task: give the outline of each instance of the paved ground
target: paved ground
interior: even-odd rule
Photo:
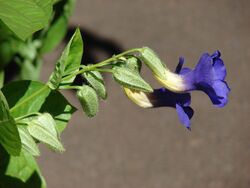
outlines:
[[[211,53],[218,48],[221,52],[228,70],[228,75],[227,79],[232,91],[229,104],[225,109],[217,109],[212,106],[208,98],[202,93],[194,93],[192,104],[196,112],[192,120],[192,132],[186,131],[180,124],[174,109],[143,110],[132,104],[124,95],[120,88],[107,75],[106,79],[109,95],[108,100],[101,103],[100,113],[93,119],[87,119],[80,111],[75,114],[66,131],[63,135],[63,141],[67,150],[63,155],[51,153],[47,149],[43,149],[43,154],[39,161],[50,188],[179,188],[250,188],[250,100],[250,73],[250,2],[246,0],[209,0],[159,0],[155,1],[145,0],[128,1],[118,0],[78,0],[76,11],[71,20],[71,25],[80,25],[83,29],[83,35],[89,46],[88,53],[98,54],[91,58],[97,60],[104,58],[106,53],[111,54],[120,50],[147,45],[156,50],[172,70],[177,63],[179,55],[185,55],[188,65],[194,66],[201,54],[206,51]],[[68,94],[69,100],[79,108],[78,102],[73,98],[73,94]],[[46,71],[51,70],[51,64],[47,63],[43,78],[50,74]],[[145,78],[152,82],[151,74],[145,70]],[[51,56],[48,60],[52,61],[56,57]],[[87,60],[92,59],[85,56]]]

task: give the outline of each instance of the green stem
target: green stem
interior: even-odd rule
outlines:
[[[70,78],[75,77],[77,75],[84,73],[84,72],[96,70],[96,68],[97,68],[109,65],[110,64],[114,61],[123,56],[126,55],[133,53],[139,52],[142,50],[139,48],[135,48],[124,52],[117,55],[114,55],[114,56],[110,58],[100,62],[96,64],[86,66],[81,69],[77,72],[73,74],[71,74],[63,78],[62,79],[62,80],[66,80]]]
[[[113,70],[111,69],[106,69],[99,68],[95,69],[95,71],[104,72],[113,73]]]
[[[76,90],[80,88],[80,86],[61,86],[61,89],[75,89]]]

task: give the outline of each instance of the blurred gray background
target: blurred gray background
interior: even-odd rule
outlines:
[[[43,173],[47,180],[48,188],[154,188],[236,188],[250,188],[250,182],[250,82],[250,0],[244,0],[146,0],[78,0],[74,15],[71,19],[70,25],[83,27],[83,39],[90,34],[104,42],[112,44],[109,51],[112,55],[112,45],[123,50],[136,47],[149,46],[155,50],[173,71],[181,54],[185,57],[187,66],[194,66],[203,52],[211,53],[219,49],[228,70],[227,80],[232,90],[229,99],[229,104],[223,109],[214,108],[206,95],[197,91],[192,94],[192,106],[195,110],[195,114],[192,120],[192,132],[188,131],[180,124],[175,109],[163,108],[149,110],[141,109],[128,100],[118,85],[113,82],[111,76],[106,74],[105,79],[108,90],[108,100],[101,102],[99,114],[94,119],[87,119],[80,109],[74,115],[62,137],[67,152],[60,154],[53,153],[47,149],[43,148],[42,155],[39,159]],[[55,60],[62,49],[61,48],[55,53],[46,58],[47,62],[42,74],[45,81],[53,68]],[[105,45],[99,48],[97,43],[97,48],[92,50],[97,61],[102,60],[110,56],[105,50]],[[66,93],[67,97],[76,107],[81,108],[73,93]],[[149,71],[144,69],[144,78],[158,87]],[[87,43],[84,50],[88,50]]]

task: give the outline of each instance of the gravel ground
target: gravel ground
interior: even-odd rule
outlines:
[[[212,52],[219,49],[225,62],[228,72],[227,80],[232,90],[228,105],[223,109],[214,108],[208,98],[202,93],[194,91],[192,105],[196,111],[192,121],[192,133],[181,127],[174,109],[164,108],[149,110],[141,109],[128,100],[119,86],[114,83],[109,75],[105,76],[109,96],[107,101],[101,102],[99,115],[92,119],[87,119],[80,110],[75,113],[68,127],[62,137],[66,150],[64,154],[56,154],[43,147],[43,153],[39,160],[43,173],[47,180],[49,188],[167,188],[202,188],[250,188],[250,103],[249,99],[250,93],[249,75],[250,63],[250,1],[246,0],[188,0],[137,0],[133,1],[115,0],[78,0],[75,13],[71,20],[71,26],[81,26],[86,50],[84,61],[96,62],[122,50],[136,47],[149,46],[156,50],[170,68],[174,69],[180,55],[185,56],[188,66],[194,66],[203,52]],[[53,62],[58,55],[54,54],[46,58],[48,62],[43,72],[43,79],[45,80],[53,68]],[[158,88],[149,71],[143,69],[144,77]],[[66,93],[67,97],[75,106],[80,107],[73,93]]]

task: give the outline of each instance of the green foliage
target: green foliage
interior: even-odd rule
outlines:
[[[29,118],[24,122],[26,122],[28,131],[30,134],[32,136],[39,141],[40,141],[48,145],[56,151],[62,152],[64,149],[61,143],[60,144],[58,133],[56,129],[56,123],[51,115],[47,113],[45,113],[31,118]]]
[[[20,136],[22,145],[22,149],[27,152],[34,156],[39,156],[40,154],[38,147],[35,141],[32,137],[28,130],[26,125],[20,124],[18,124],[17,127],[18,127],[18,131]]]
[[[0,187],[3,188],[45,188],[46,186],[44,179],[41,174],[38,165],[35,160],[31,155],[26,152],[22,151],[19,156],[14,156],[8,155],[4,149],[0,146]]]
[[[28,114],[39,112],[42,106],[45,102],[51,91],[49,87],[46,85],[42,83],[33,81],[19,81],[15,82],[11,82],[10,84],[5,85],[2,89],[3,92],[9,104],[11,115],[15,118],[16,118],[27,115]]]
[[[21,152],[20,156],[14,157],[16,156],[11,156],[9,164],[6,170],[6,175],[15,176],[13,177],[19,176],[20,179],[25,182],[30,176],[35,169],[36,169],[36,165],[35,161],[34,161],[32,156],[24,152]]]
[[[133,57],[127,57],[129,58],[125,59],[126,64],[125,66],[133,71],[137,72],[139,73],[141,69],[142,64],[140,60],[138,58],[131,56]]]
[[[19,154],[21,150],[21,142],[17,127],[14,119],[11,115],[10,113],[8,104],[2,92],[0,90],[0,142],[2,145],[10,155],[19,155]]]
[[[67,23],[75,4],[75,0],[0,0],[0,85],[1,89],[0,94],[0,187],[37,188],[45,188],[46,184],[41,174],[38,166],[34,157],[40,155],[38,144],[44,144],[53,150],[60,152],[65,151],[60,140],[60,134],[63,132],[76,109],[68,102],[62,94],[60,90],[71,89],[77,89],[76,96],[79,100],[83,110],[88,117],[92,117],[97,114],[99,106],[99,98],[105,100],[107,95],[102,72],[111,73],[114,79],[123,87],[129,88],[137,91],[152,92],[153,90],[149,84],[141,78],[140,71],[143,62],[152,70],[154,74],[164,74],[165,66],[153,51],[147,47],[132,49],[122,53],[96,64],[90,64],[86,66],[81,65],[81,61],[83,53],[83,40],[79,29],[77,29],[63,51],[47,83],[45,84],[34,80],[39,80],[39,74],[43,63],[42,57],[45,53],[50,52],[58,46],[66,34],[67,28]],[[21,68],[16,77],[20,81],[12,81],[8,84],[4,84],[5,69],[10,62],[13,62]],[[82,76],[86,82],[82,85],[75,85],[74,81],[77,75]]]
[[[27,39],[32,33],[41,29],[46,26],[50,18],[50,16],[52,12],[52,1],[50,0],[7,0],[9,1],[4,0],[0,0],[0,18],[18,37],[23,40]]]
[[[60,2],[54,5],[54,10],[56,13],[53,18],[53,19],[48,28],[46,33],[43,38],[43,45],[40,51],[42,53],[46,53],[51,51],[56,47],[59,45],[59,44],[63,39],[67,31],[67,24],[69,17],[72,13],[76,0],[61,0]]]
[[[91,72],[87,72],[83,73],[83,76],[87,81],[95,90],[97,94],[100,98],[105,100],[107,97],[107,93],[105,87],[103,78],[100,72],[96,71],[89,71]]]
[[[0,88],[2,88],[4,84],[4,75],[5,75],[4,71],[0,71]]]
[[[141,56],[140,56],[142,60],[152,71],[152,72],[160,77],[164,77],[165,73],[166,72],[164,72],[166,68],[164,64],[155,52],[151,49],[147,47],[143,47],[141,50]]]
[[[92,117],[96,115],[98,110],[99,105],[98,102],[98,97],[95,91],[92,87],[86,85],[82,85],[77,92],[77,96],[82,106],[83,110],[86,114],[88,117]]]
[[[29,114],[40,113],[44,113],[46,112],[52,115],[56,122],[56,128],[59,132],[63,131],[67,124],[71,116],[75,109],[64,97],[60,92],[52,90],[45,84],[39,82],[33,81],[16,81],[18,82],[13,82],[4,86],[2,90],[9,104],[10,108],[11,115],[15,118],[21,117]]]
[[[68,78],[64,79],[62,78],[71,75],[72,75],[79,70],[80,65],[83,52],[83,44],[81,35],[79,29],[77,29],[66,47],[63,52],[58,62],[54,71],[50,77],[48,84],[50,88],[54,89],[61,88],[71,85],[75,77],[76,76],[72,76]]]
[[[76,0],[62,0],[58,1],[46,0],[0,0],[0,70],[5,68],[7,64],[11,63],[16,64],[21,68],[18,76],[19,79],[30,80],[39,80],[39,76],[43,61],[42,60],[42,55],[47,52],[50,52],[56,48],[63,39],[67,30],[67,25],[69,17],[72,13]]]
[[[138,73],[139,72],[133,71],[130,69],[129,68],[116,66],[116,67],[113,68],[113,75],[115,80],[124,87],[131,88],[131,89],[143,91],[148,92],[152,92],[153,90],[149,84],[142,79]]]

